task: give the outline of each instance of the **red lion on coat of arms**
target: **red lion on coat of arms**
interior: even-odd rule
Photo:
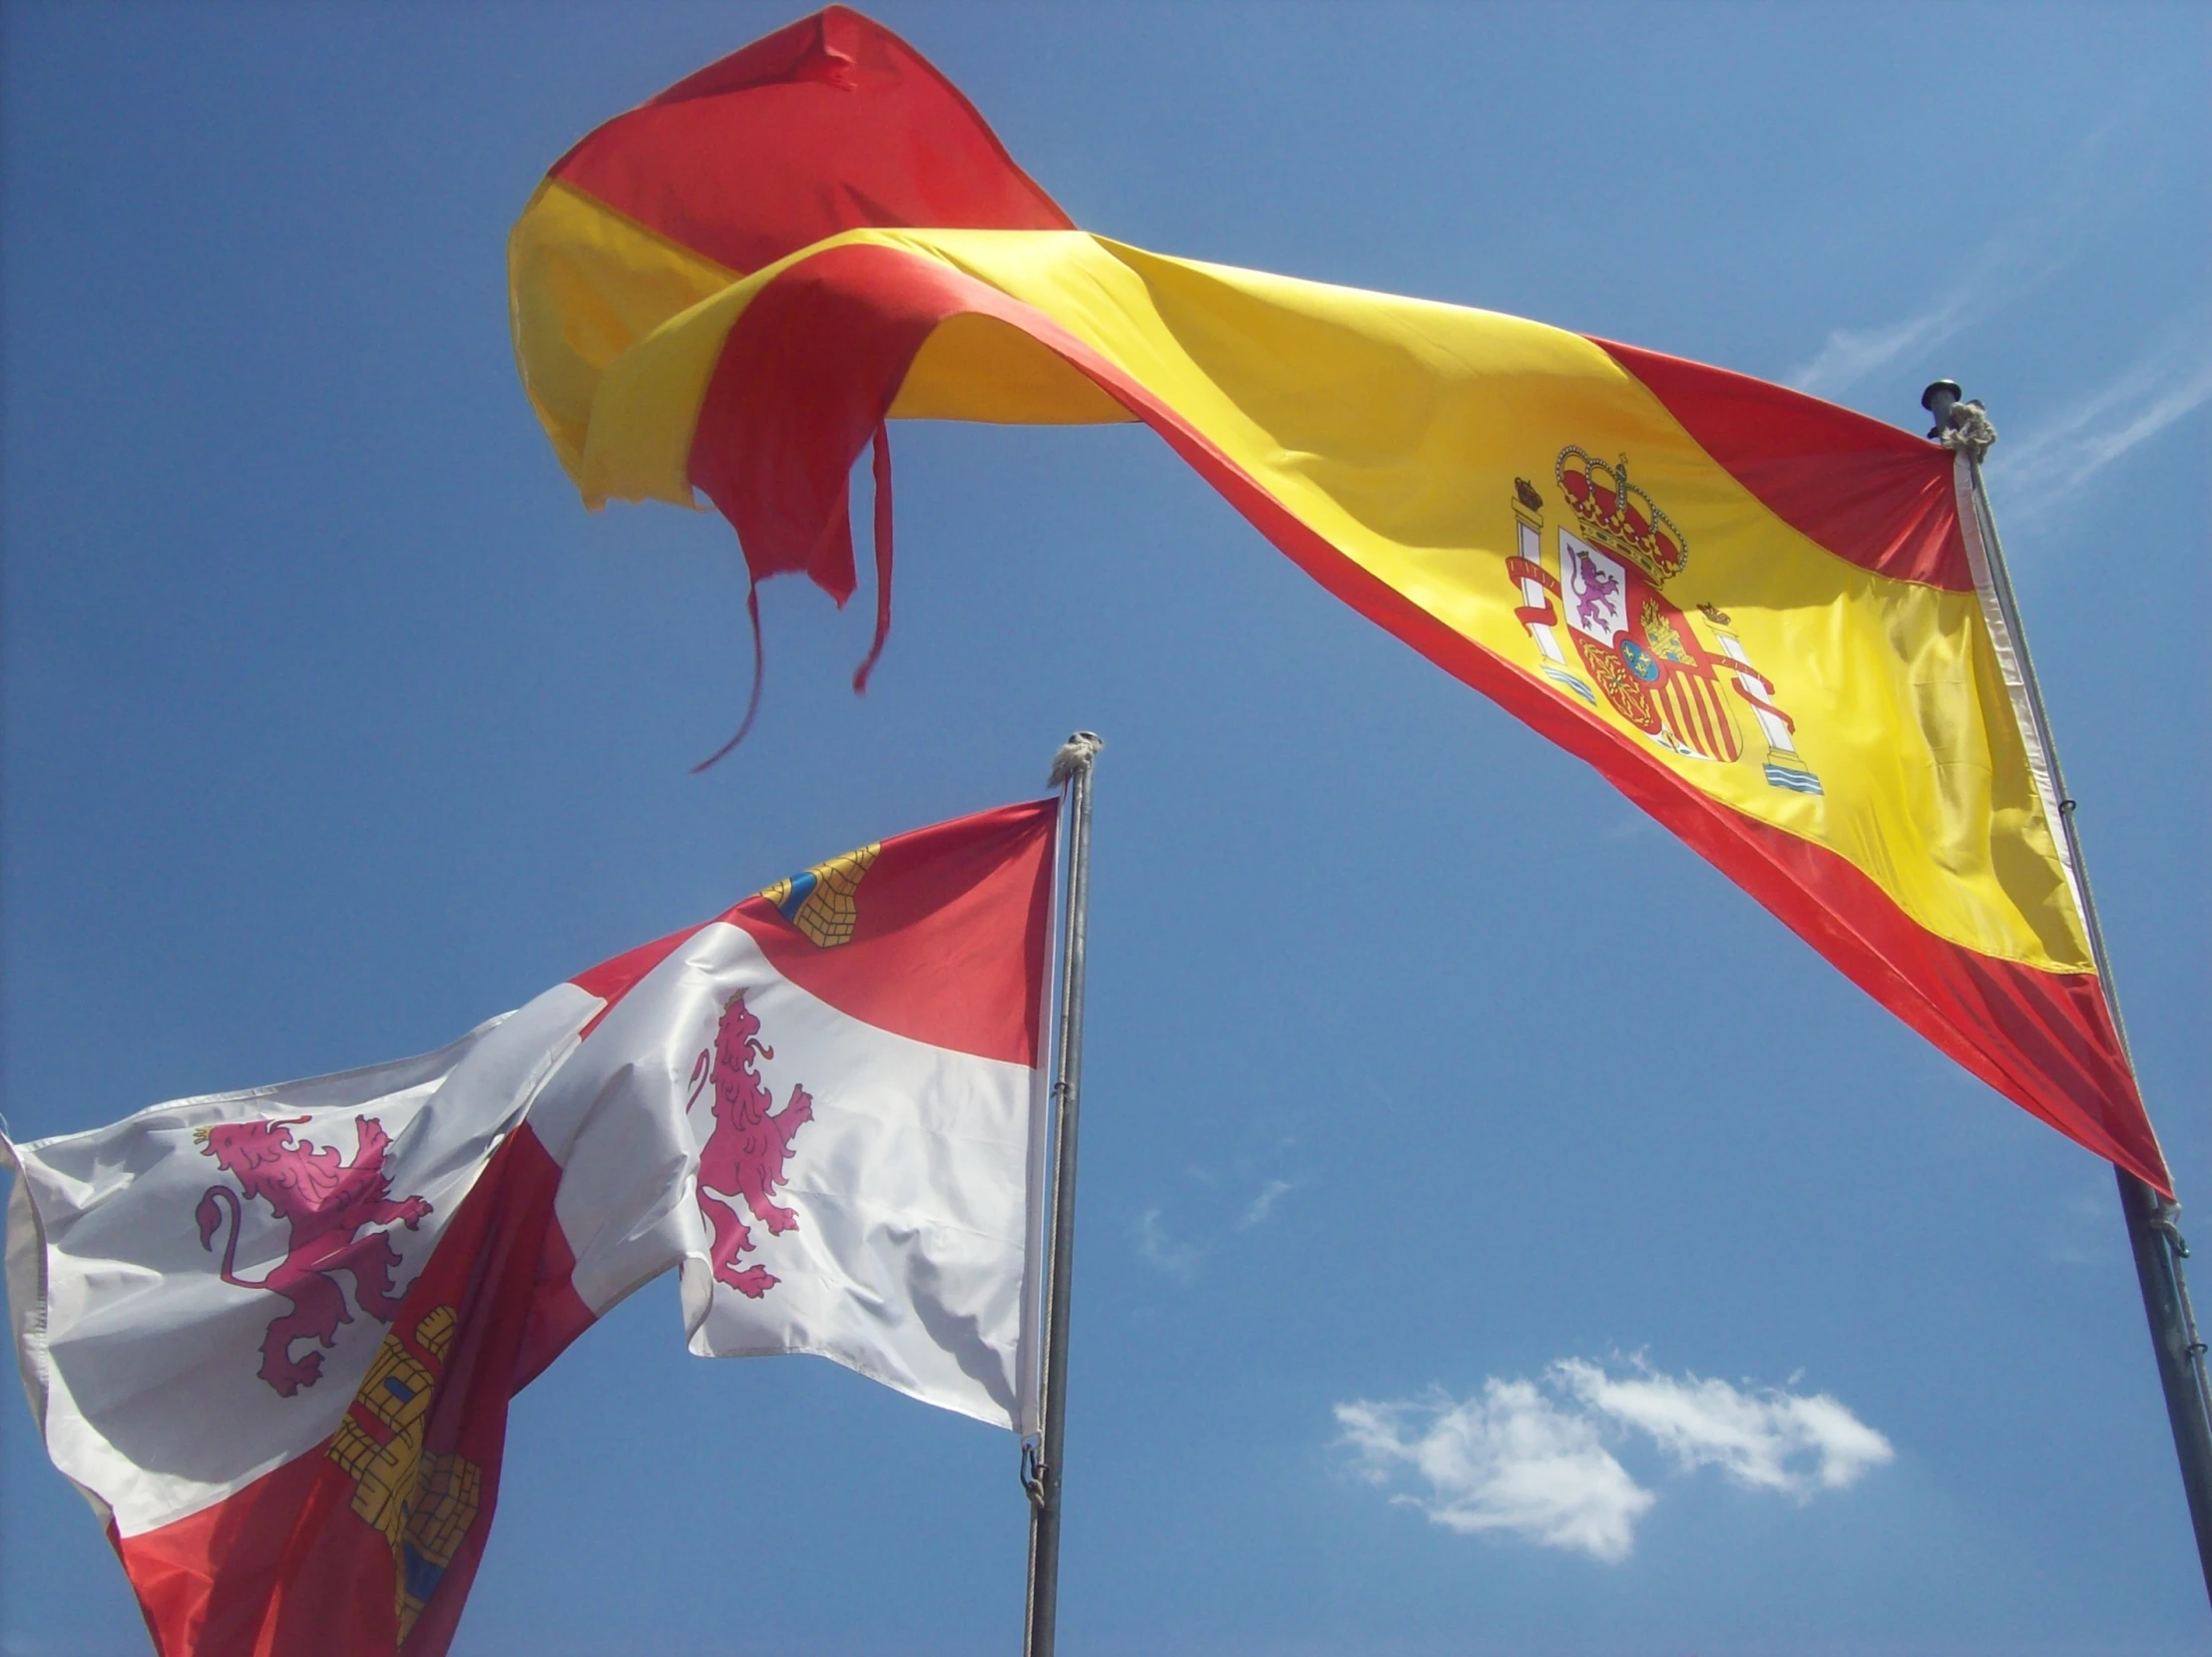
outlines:
[[[297,1340],[313,1338],[325,1349],[334,1346],[338,1326],[352,1321],[334,1271],[350,1272],[361,1309],[388,1325],[400,1310],[401,1298],[391,1280],[402,1259],[384,1234],[362,1228],[401,1221],[414,1230],[433,1207],[417,1195],[393,1202],[384,1162],[390,1139],[375,1117],[356,1117],[356,1155],[346,1164],[337,1149],[294,1141],[290,1128],[310,1119],[304,1116],[195,1129],[195,1138],[240,1186],[246,1199],[262,1199],[291,1230],[285,1258],[259,1281],[240,1278],[233,1271],[241,1219],[239,1196],[226,1185],[210,1186],[198,1203],[197,1222],[203,1247],[211,1250],[226,1204],[231,1225],[221,1268],[221,1281],[238,1287],[266,1289],[289,1300],[292,1309],[270,1321],[262,1343],[259,1377],[285,1398],[317,1382],[322,1361],[319,1351],[294,1361],[289,1350]]]
[[[758,1263],[739,1271],[735,1258],[753,1248],[751,1232],[734,1207],[735,1198],[774,1236],[797,1228],[796,1213],[772,1201],[772,1191],[783,1184],[794,1133],[812,1117],[810,1094],[796,1083],[782,1111],[771,1114],[773,1095],[754,1069],[755,1056],[773,1058],[773,1049],[759,1040],[760,1024],[740,992],[724,1008],[713,1048],[701,1050],[692,1068],[686,1111],[696,1102],[710,1075],[713,1087],[712,1130],[700,1151],[696,1201],[712,1232],[710,1259],[714,1278],[752,1299],[759,1299],[779,1280]]]

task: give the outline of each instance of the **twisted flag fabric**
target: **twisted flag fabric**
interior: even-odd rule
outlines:
[[[892,419],[1148,424],[1267,538],[1330,592],[1598,770],[1929,1040],[2029,1112],[2163,1191],[2171,1183],[2090,959],[2079,887],[1971,509],[1965,463],[1937,445],[1817,400],[1718,369],[1499,314],[1163,256],[1074,229],[913,49],[857,13],[834,7],[748,47],[585,137],[537,190],[510,237],[511,311],[524,386],[585,502],[707,499],[733,524],[754,578],[802,570],[841,602],[856,585],[846,503],[850,466]],[[1695,938],[1660,937],[1624,891],[1619,926],[1586,947],[1621,983],[1698,952]],[[879,532],[879,628],[888,621],[888,544]]]
[[[491,1524],[510,1398],[626,1294],[673,1267],[692,1351],[707,1356],[816,1352],[927,1402],[1025,1432],[1035,1423],[1034,1292],[1043,1146],[1037,1070],[1057,802],[1006,808],[881,842],[792,876],[710,921],[604,963],[431,1054],[341,1074],[159,1105],[108,1128],[0,1149],[17,1173],[8,1216],[7,1283],[18,1357],[50,1452],[106,1522],[163,1657],[430,1657],[447,1649]]]

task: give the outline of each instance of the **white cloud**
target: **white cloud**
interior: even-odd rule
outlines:
[[[1568,1359],[1552,1365],[1541,1383],[1491,1378],[1480,1396],[1459,1402],[1439,1391],[1415,1400],[1342,1404],[1334,1412],[1359,1476],[1383,1486],[1414,1476],[1426,1490],[1394,1497],[1424,1510],[1433,1521],[1462,1532],[1503,1531],[1613,1563],[1630,1554],[1637,1523],[1659,1498],[1635,1479],[1607,1446],[1607,1435],[1645,1437],[1685,1472],[1712,1464],[1743,1485],[1809,1499],[1819,1491],[1845,1488],[1895,1456],[1888,1440],[1832,1397],[1657,1374],[1639,1363],[1621,1377],[1585,1360]]]
[[[1378,1484],[1409,1468],[1428,1484],[1428,1495],[1397,1497],[1423,1509],[1433,1521],[1462,1532],[1505,1530],[1615,1563],[1631,1551],[1635,1521],[1657,1498],[1635,1481],[1601,1443],[1596,1429],[1585,1417],[1559,1408],[1531,1382],[1492,1379],[1481,1398],[1455,1404],[1447,1397],[1393,1404],[1362,1401],[1336,1407],[1335,1415],[1365,1476]]]
[[[1194,1282],[1203,1253],[1201,1249],[1174,1241],[1161,1219],[1159,1208],[1146,1209],[1137,1219],[1135,1229],[1138,1254],[1146,1262],[1167,1275],[1185,1283]]]
[[[2001,436],[1988,466],[1993,501],[2004,519],[2019,523],[2037,519],[2081,489],[2098,471],[2212,400],[2212,316],[2200,315],[2110,382],[2046,424],[2008,442]]]
[[[1895,1455],[1889,1441],[1828,1395],[1803,1396],[1774,1389],[1742,1390],[1718,1379],[1675,1378],[1642,1370],[1619,1379],[1585,1360],[1569,1359],[1552,1366],[1556,1383],[1591,1412],[1648,1437],[1686,1470],[1716,1464],[1739,1483],[1808,1498],[1816,1488],[1842,1489]]]
[[[1265,1222],[1280,1199],[1296,1188],[1295,1183],[1277,1178],[1269,1181],[1257,1194],[1237,1222],[1237,1230],[1249,1230]]]

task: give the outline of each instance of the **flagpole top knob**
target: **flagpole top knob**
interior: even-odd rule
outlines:
[[[1079,774],[1090,771],[1098,754],[1105,745],[1104,739],[1094,732],[1079,729],[1072,734],[1056,753],[1052,762],[1049,778],[1050,786],[1061,787]]]
[[[1964,399],[1964,391],[1958,382],[1948,379],[1941,379],[1930,384],[1923,392],[1920,405],[1934,417],[1935,429],[1929,436],[1935,437],[1950,426],[1952,412]]]
[[[1922,405],[1934,418],[1935,424],[1926,435],[1949,449],[1968,451],[1977,462],[1983,461],[1997,435],[1980,400],[1964,400],[1963,389],[1956,381],[1945,379],[1931,383],[1923,392]]]

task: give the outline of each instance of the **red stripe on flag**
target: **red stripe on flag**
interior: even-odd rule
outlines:
[[[849,942],[824,949],[803,937],[764,897],[750,898],[724,917],[747,930],[783,977],[854,1019],[932,1045],[1025,1065],[1037,1063],[1041,994],[1046,960],[1058,800],[1045,798],[966,817],[886,840],[857,888],[855,929]]]
[[[664,236],[742,274],[840,231],[865,225],[1069,230],[1073,221],[1014,161],[973,105],[921,55],[888,29],[842,6],[833,6],[742,48],[591,132],[549,172]]]
[[[629,992],[700,928],[692,926],[638,947],[576,975],[570,982],[606,1003],[581,1030],[580,1036],[589,1036]]]
[[[1908,432],[1798,392],[1715,367],[1600,339],[1592,339],[1650,391],[1715,461],[1784,522],[1836,556],[1882,575],[1964,593],[1976,590],[1957,516],[1951,452]]]
[[[1715,690],[1711,681],[1698,674],[1676,673],[1671,675],[1671,691],[1682,703],[1686,720],[1699,733],[1689,739],[1707,757],[1732,763],[1741,751],[1734,739],[1733,729],[1715,700]]]
[[[1046,964],[1058,801],[1050,798],[978,813],[887,839],[859,882],[853,933],[847,942],[824,948],[807,939],[763,896],[748,897],[716,918],[746,929],[782,976],[852,1018],[932,1045],[1025,1065],[1036,1063],[1040,1036],[1039,995]],[[701,929],[694,926],[613,958],[570,981],[608,1002],[585,1028],[587,1036],[637,984]]]
[[[210,1508],[132,1538],[111,1537],[138,1598],[157,1649],[165,1657],[216,1657],[252,1651],[273,1585],[274,1572],[292,1524],[324,1460],[319,1448],[277,1467]]]
[[[769,283],[734,324],[700,410],[690,461],[691,479],[737,527],[750,564],[803,570],[861,448],[884,415],[932,321],[963,312],[992,316],[1028,333],[1075,365],[1150,426],[1260,532],[1332,594],[1598,770],[1633,801],[1698,851],[1908,1025],[2023,1108],[2165,1192],[2171,1184],[2093,976],[2051,974],[1979,955],[1936,938],[1906,916],[1874,881],[1835,853],[1738,814],[1684,782],[1653,753],[1421,610],[1308,528],[1164,402],[1035,308],[918,254],[874,245],[840,245],[801,261]],[[1736,457],[1767,455],[1766,481],[1808,522],[1896,574],[1952,585],[1944,551],[1958,527],[1911,486],[1924,462],[1866,434],[1885,430],[1856,416],[1817,420],[1782,393],[1784,428],[1850,440],[1826,486],[1839,495],[1909,486],[1912,514],[1866,506],[1863,521],[1897,533],[1844,535],[1863,519],[1847,507],[1824,519],[1811,489],[1818,465],[1799,469],[1747,442]],[[1893,432],[1931,458],[1943,452]]]
[[[405,1298],[385,1343],[413,1359],[437,1347],[430,1403],[420,1419],[419,1456],[394,1459],[421,1512],[464,1474],[470,1509],[464,1522],[409,1528],[413,1585],[426,1590],[405,1644],[399,1642],[399,1578],[388,1534],[356,1510],[375,1495],[376,1474],[362,1478],[330,1452],[340,1434],[199,1513],[116,1543],[162,1657],[438,1657],[448,1647],[490,1529],[497,1496],[509,1399],[592,1320],[565,1280],[575,1261],[552,1210],[561,1170],[525,1124],[494,1154]],[[386,1429],[364,1410],[379,1378],[375,1368],[347,1412],[382,1440]],[[430,1458],[441,1458],[446,1483],[411,1476]],[[419,1394],[424,1368],[395,1372]]]

